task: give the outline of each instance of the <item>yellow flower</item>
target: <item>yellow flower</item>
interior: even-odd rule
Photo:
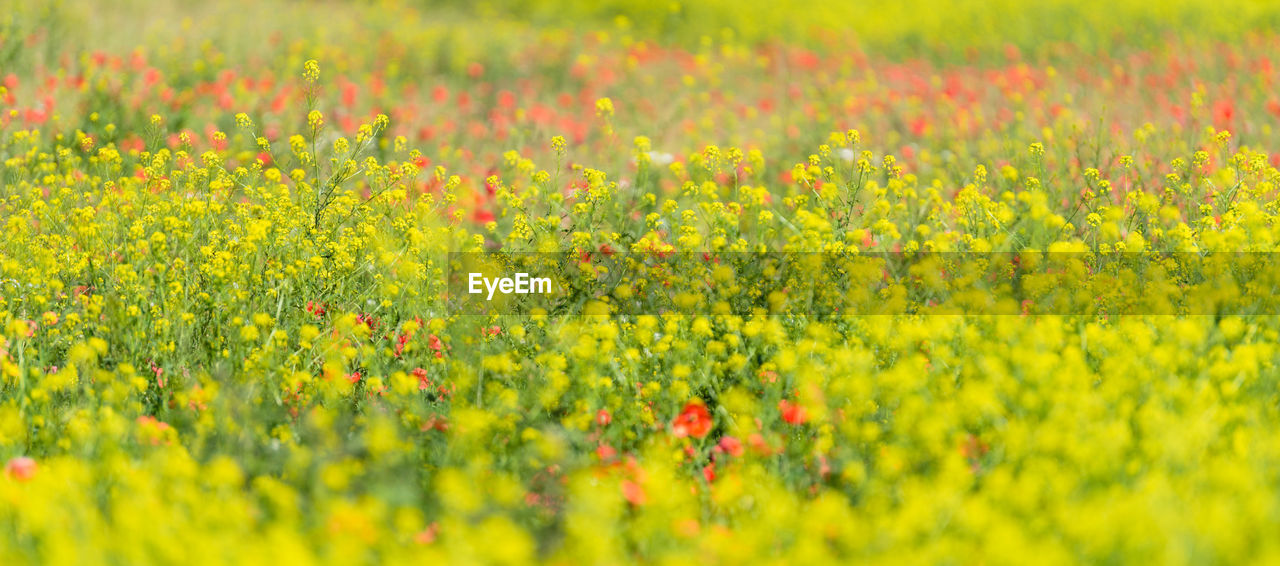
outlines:
[[[304,80],[309,83],[314,83],[318,81],[320,73],[318,62],[314,60],[309,60],[304,63],[304,70],[303,74]]]
[[[614,116],[614,107],[613,102],[609,97],[597,99],[595,104],[597,115],[601,117],[608,118]]]

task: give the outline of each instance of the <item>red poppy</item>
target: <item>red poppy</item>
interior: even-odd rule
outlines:
[[[596,421],[598,425],[602,427],[607,426],[611,423],[611,416],[609,412],[604,409],[600,409],[597,413],[596,417]]]
[[[1234,103],[1230,100],[1224,99],[1216,102],[1213,107],[1213,119],[1215,126],[1221,129],[1227,128],[1231,125],[1236,114]]]
[[[709,483],[713,482],[716,479],[715,464],[711,463],[702,469],[702,473],[706,481]]]
[[[628,480],[624,480],[620,483],[624,498],[631,504],[637,506],[645,504],[646,499],[646,495],[642,487],[634,481]]]
[[[672,422],[673,433],[678,437],[691,436],[697,438],[705,437],[710,432],[713,422],[710,414],[706,407],[699,402],[691,401],[685,405],[681,412]]]
[[[397,358],[402,355],[411,336],[405,332],[401,334],[398,334],[395,340],[394,353]]]
[[[428,340],[428,347],[433,350],[436,358],[442,358],[443,356],[442,349],[443,351],[443,344],[439,337],[431,333]]]
[[[422,432],[433,430],[443,432],[447,431],[449,427],[448,421],[446,417],[432,416],[425,421],[419,428]]]
[[[428,528],[421,531],[416,535],[414,540],[418,544],[426,545],[431,544],[437,539],[439,527],[438,524],[433,522]]]
[[[807,413],[803,408],[797,404],[782,399],[778,404],[778,408],[781,413],[783,420],[789,424],[796,425],[803,424],[807,419]]]
[[[723,436],[718,446],[725,452],[735,457],[741,456],[743,453],[743,447],[741,442],[733,436]]]
[[[327,305],[318,302],[308,301],[306,307],[306,311],[317,317],[321,317],[325,315],[327,311]]]
[[[484,224],[495,220],[496,216],[491,211],[484,209],[478,209],[473,214],[473,220],[479,224]]]
[[[35,476],[37,469],[37,464],[34,459],[27,457],[15,457],[8,461],[5,467],[5,471],[6,475],[19,481],[26,481],[31,480]]]

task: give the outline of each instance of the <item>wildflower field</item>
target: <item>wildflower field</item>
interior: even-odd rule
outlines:
[[[1280,5],[1256,0],[859,2],[570,0],[566,1],[0,1],[0,564],[881,564],[1280,563],[1280,261]],[[470,296],[455,276],[515,265],[541,270],[571,291],[525,303]]]

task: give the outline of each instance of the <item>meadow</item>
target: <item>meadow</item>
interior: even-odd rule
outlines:
[[[1280,561],[1280,308],[1232,299],[1275,295],[1266,267],[1280,242],[1280,6],[1258,1],[831,2],[449,1],[202,2],[53,0],[0,6],[0,560],[2,564],[833,564],[1270,563]],[[910,307],[890,289],[859,295],[864,310],[819,309],[784,298],[800,285],[851,293],[862,288],[819,268],[792,270],[777,289],[762,286],[775,272],[758,257],[1031,257],[1044,251],[1074,258],[1057,276],[1119,257],[1244,257],[1192,289],[1180,264],[1092,283],[1087,300],[1124,296],[1103,309],[1036,309],[1037,302],[1078,280],[1026,278],[1013,308],[933,314],[934,293]],[[642,271],[580,312],[460,310],[449,272],[460,253],[559,257],[557,276],[590,283],[622,270],[610,261],[685,258],[674,309],[635,300],[660,283]],[[974,285],[952,266],[901,273],[907,283],[954,292]],[[1128,301],[1161,291],[1197,295],[1191,310]]]

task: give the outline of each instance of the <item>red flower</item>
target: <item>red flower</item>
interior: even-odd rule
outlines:
[[[981,459],[989,450],[989,446],[975,435],[970,433],[961,447],[961,453],[970,464],[970,468],[973,473],[978,473],[981,469]]]
[[[428,340],[428,347],[433,350],[435,357],[439,359],[443,357],[443,344],[440,338],[434,334],[430,334]]]
[[[611,416],[609,412],[604,409],[600,409],[597,413],[596,417],[596,421],[598,425],[602,427],[607,426],[611,423]]]
[[[705,437],[711,430],[713,423],[710,413],[704,405],[696,401],[691,401],[685,405],[681,412],[672,422],[673,433],[678,437],[691,436],[697,438]]]
[[[716,477],[715,468],[715,463],[711,463],[702,469],[703,476],[709,484],[714,481]]]
[[[644,504],[646,500],[646,495],[642,487],[636,483],[630,480],[622,480],[621,487],[624,497],[631,505],[639,506]]]
[[[431,544],[437,539],[439,527],[438,524],[433,522],[428,528],[421,531],[416,535],[414,540],[418,544],[426,545]]]
[[[719,443],[719,447],[725,452],[732,456],[737,457],[741,456],[743,453],[743,447],[741,442],[733,436],[723,436]]]
[[[327,307],[325,304],[311,301],[308,301],[306,307],[307,312],[317,317],[321,317],[325,315],[327,311]]]
[[[34,459],[27,457],[16,457],[9,460],[5,467],[5,472],[7,476],[19,481],[28,481],[32,479],[36,473],[37,469],[37,464]]]
[[[378,321],[374,318],[372,314],[360,314],[356,316],[356,321],[364,325],[371,331],[376,330],[380,325]]]
[[[424,423],[420,425],[419,429],[424,432],[432,430],[443,432],[448,431],[449,427],[447,418],[438,416],[431,416]]]
[[[1224,99],[1216,102],[1213,107],[1213,119],[1215,126],[1221,129],[1225,129],[1231,125],[1236,114],[1233,101]]]
[[[162,377],[164,370],[156,365],[153,360],[150,363],[151,370],[155,373],[156,381],[158,387],[163,388],[166,386],[166,380]]]
[[[778,408],[781,413],[783,420],[789,424],[796,425],[803,424],[807,419],[807,414],[805,410],[797,404],[782,399],[778,404]]]

